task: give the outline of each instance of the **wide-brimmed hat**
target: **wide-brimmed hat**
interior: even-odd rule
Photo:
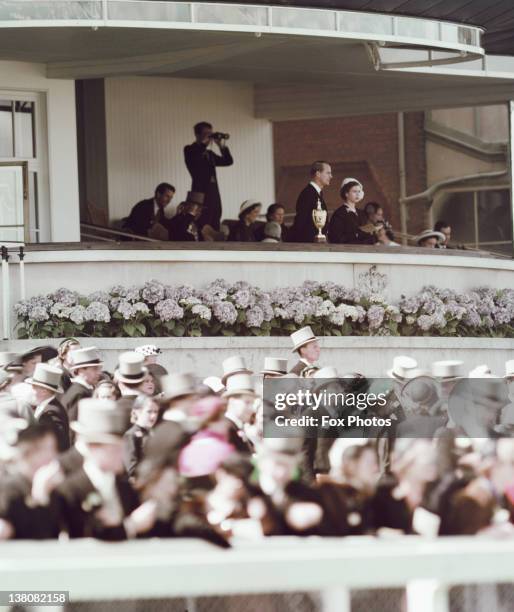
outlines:
[[[8,372],[22,372],[23,370],[22,356],[20,354],[16,354],[13,359],[4,366],[3,367],[4,370]]]
[[[262,203],[257,200],[253,199],[250,199],[246,200],[241,204],[239,213],[238,215],[240,219],[244,213],[253,208],[257,206],[262,206]]]
[[[244,358],[241,356],[237,355],[226,358],[222,363],[223,373],[221,381],[225,386],[228,378],[233,375],[239,373],[253,374],[253,371],[249,369],[246,365]]]
[[[204,204],[205,198],[205,194],[200,192],[198,192],[188,191],[186,199],[186,203],[194,204],[203,206]]]
[[[387,376],[394,379],[399,380],[404,380],[408,378],[410,370],[417,369],[418,365],[417,361],[410,357],[401,355],[394,357],[393,362],[393,367],[387,371]]]
[[[289,335],[293,343],[293,347],[292,352],[296,351],[303,346],[310,342],[318,340],[318,339],[313,332],[310,326],[306,326],[296,331]]]
[[[198,390],[195,378],[191,373],[175,373],[166,375],[161,378],[162,394],[162,399],[168,401],[189,395],[195,395],[198,391]]]
[[[134,351],[135,352],[144,356],[156,356],[160,354],[162,354],[162,350],[155,345],[151,344],[147,344],[149,345],[143,345],[135,348]]]
[[[54,358],[58,356],[58,352],[56,348],[52,346],[48,345],[42,345],[34,348],[21,355],[21,359],[22,363],[37,356],[40,356],[42,362],[47,362]]]
[[[0,369],[6,369],[6,367],[18,357],[17,353],[4,351],[5,352],[0,352]]]
[[[256,395],[253,380],[249,374],[242,373],[240,374],[235,374],[229,377],[226,386],[226,390],[223,394],[223,396],[228,398],[237,395],[246,395],[256,397]]]
[[[400,398],[400,404],[406,401],[409,405],[413,404],[424,407],[430,410],[434,409],[440,402],[439,390],[437,380],[430,376],[421,375],[411,378],[405,385],[402,390]]]
[[[462,370],[463,366],[463,362],[458,360],[448,360],[442,361],[433,362],[431,368],[432,376],[448,381],[462,378],[463,374]]]
[[[493,376],[492,372],[490,368],[487,364],[482,364],[477,366],[468,373],[468,378],[476,378],[489,377]]]
[[[505,364],[505,378],[514,378],[514,359],[510,360],[508,360]]]
[[[28,378],[25,382],[29,384],[47,389],[56,393],[62,393],[63,391],[60,385],[61,379],[63,373],[61,369],[49,365],[44,363],[38,363],[31,378]]]
[[[72,372],[78,368],[99,366],[103,366],[103,362],[101,359],[100,354],[97,348],[93,346],[89,347],[86,347],[74,350],[70,352],[70,358],[71,364],[69,368]]]
[[[129,426],[130,416],[130,411],[126,409],[122,406],[111,400],[107,400],[90,398],[86,398],[79,401],[78,406],[78,417],[77,421],[72,422],[70,426],[85,442],[96,443],[115,443],[123,441],[123,435]]]
[[[268,374],[285,375],[287,372],[287,368],[288,360],[286,359],[270,357],[266,357],[264,363],[264,367],[261,373],[264,374]]]
[[[128,384],[137,384],[143,381],[148,370],[144,365],[144,356],[134,351],[128,351],[121,354],[118,359],[119,366],[115,374],[116,381]]]
[[[415,239],[417,246],[423,240],[433,237],[437,239],[439,243],[445,242],[446,236],[441,232],[427,229],[420,233]]]

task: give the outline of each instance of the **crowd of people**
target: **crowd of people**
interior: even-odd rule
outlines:
[[[387,375],[387,401],[380,410],[394,425],[383,430],[342,432],[321,428],[315,436],[273,437],[265,436],[269,416],[263,391],[266,379],[310,380],[315,389],[335,385],[346,391],[365,388],[371,382],[358,372],[344,373],[322,363],[320,343],[308,326],[290,334],[295,364],[282,357],[266,357],[260,372],[253,372],[240,354],[224,359],[219,372],[205,372],[206,377],[168,371],[159,362],[161,351],[151,344],[120,354],[114,373],[107,372],[99,350],[69,337],[57,347],[42,346],[22,355],[0,352],[0,539],[96,538],[111,541],[150,537],[197,537],[226,549],[234,537],[255,538],[276,535],[420,534],[425,536],[490,533],[512,536],[514,529],[514,441],[509,436],[514,423],[514,360],[507,361],[505,375],[495,376],[485,364],[467,374],[460,361],[437,361],[426,371],[410,356],[396,356]],[[455,391],[466,381],[478,382],[467,395]]]
[[[194,126],[195,141],[184,148],[184,160],[193,182],[185,200],[178,205],[172,217],[167,216],[176,191],[171,183],[162,183],[157,186],[153,197],[137,203],[123,222],[123,229],[128,232],[158,240],[171,241],[224,241],[277,243],[284,242],[312,243],[318,231],[313,222],[313,211],[319,208],[327,213],[326,222],[320,229],[328,242],[339,244],[352,244],[398,246],[391,225],[384,215],[383,206],[376,202],[367,202],[362,208],[358,206],[364,200],[364,189],[361,182],[353,178],[343,178],[340,189],[341,204],[329,218],[323,191],[333,180],[331,165],[323,160],[312,163],[308,184],[298,196],[294,220],[290,228],[284,223],[286,206],[275,202],[266,208],[265,221],[259,219],[263,213],[263,204],[256,199],[247,199],[241,204],[237,220],[222,220],[222,205],[215,168],[233,165],[233,158],[226,143],[227,134],[214,132],[211,123],[201,122]],[[417,246],[432,248],[450,248],[451,228],[445,221],[439,220],[432,229],[426,230],[414,239]],[[219,148],[217,153],[213,148],[213,143]]]

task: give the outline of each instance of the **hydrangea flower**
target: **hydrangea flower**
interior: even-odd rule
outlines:
[[[30,320],[38,322],[42,322],[49,319],[49,315],[47,311],[44,307],[36,305],[29,310],[28,316]]]
[[[158,302],[155,306],[155,311],[159,318],[164,321],[179,320],[183,318],[184,314],[184,309],[174,300],[169,298]]]
[[[210,308],[204,305],[200,304],[196,304],[192,306],[191,312],[194,314],[207,321],[211,320],[212,314],[212,312]]]
[[[367,314],[369,325],[370,330],[376,330],[380,328],[383,322],[385,314],[385,310],[382,306],[376,305],[372,305],[368,310]]]
[[[213,304],[213,311],[214,315],[221,323],[230,325],[234,324],[237,319],[237,311],[235,307],[231,302],[223,300],[224,301],[219,301]]]
[[[108,323],[111,319],[109,308],[103,303],[96,301],[92,301],[86,308],[85,316],[87,320],[98,322],[103,322]]]
[[[69,317],[71,321],[77,325],[80,325],[84,323],[86,319],[86,308],[81,305],[76,305],[70,309]]]
[[[156,304],[161,301],[165,299],[165,288],[163,284],[158,281],[154,280],[150,280],[145,283],[143,288],[141,292],[141,297],[147,302],[151,304]]]

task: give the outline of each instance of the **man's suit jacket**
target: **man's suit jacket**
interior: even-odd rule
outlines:
[[[318,200],[320,200],[322,209],[326,211],[327,207],[324,201],[322,192],[319,194],[313,185],[309,183],[302,191],[299,196],[296,205],[296,214],[293,225],[290,232],[292,236],[288,239],[297,242],[305,242],[312,243],[318,232],[313,223],[312,215],[312,211],[317,208]],[[322,230],[324,233],[327,226],[326,223]]]
[[[57,439],[58,449],[60,453],[70,448],[70,431],[68,415],[62,404],[55,398],[47,404],[37,419],[40,423],[49,425],[55,433]]]
[[[313,365],[309,366],[305,363],[303,361],[299,360],[289,371],[289,373],[292,373],[298,376],[301,376],[303,371],[307,369],[319,369],[317,366]]]
[[[220,155],[209,149],[205,145],[195,142],[184,147],[184,154],[185,162],[192,179],[192,185],[191,189],[193,192],[208,193],[210,185],[217,183],[216,174],[216,167],[229,166],[233,164],[233,158],[227,146],[223,148]]]
[[[88,389],[79,383],[73,382],[66,393],[62,397],[61,402],[67,412],[70,423],[77,420],[78,414],[78,404],[81,399],[92,397],[92,391]]]
[[[66,478],[64,482],[59,485],[53,494],[53,501],[57,508],[61,529],[67,532],[70,538],[89,537],[113,541],[127,539],[127,534],[122,523],[115,526],[105,527],[95,516],[96,512],[102,507],[101,496],[82,467],[77,471]],[[116,478],[116,488],[122,508],[124,517],[126,517],[138,506],[139,502],[137,495],[125,478]]]
[[[237,427],[237,425],[230,419],[224,416],[224,418],[228,424],[228,441],[231,445],[235,447],[238,452],[245,454],[249,454],[253,453],[253,445],[247,437],[245,433]]]
[[[59,534],[59,526],[55,509],[52,504],[45,506],[41,506],[30,503],[32,483],[20,473],[14,472],[7,475],[3,475],[0,484],[0,517],[10,523],[15,531],[13,539],[56,539]]]
[[[154,202],[154,198],[149,198],[138,203],[133,207],[129,215],[123,224],[124,229],[129,230],[134,233],[140,235],[147,236],[149,230],[156,221],[156,217],[154,211],[155,207]],[[164,215],[160,222],[169,232],[169,220]]]
[[[79,470],[82,466],[84,462],[84,458],[82,454],[77,450],[76,446],[73,446],[66,451],[58,456],[58,461],[62,471],[66,477],[73,473]]]

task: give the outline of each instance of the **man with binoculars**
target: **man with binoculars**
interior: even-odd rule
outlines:
[[[226,144],[229,134],[214,132],[212,125],[206,122],[201,122],[194,125],[195,142],[184,147],[184,155],[186,165],[192,178],[191,192],[203,193],[205,197],[202,213],[197,223],[200,228],[208,224],[215,230],[219,230],[222,211],[221,199],[217,182],[216,171],[216,166],[229,166],[233,164],[233,159]],[[213,142],[218,146],[220,154],[214,152],[210,146]]]

